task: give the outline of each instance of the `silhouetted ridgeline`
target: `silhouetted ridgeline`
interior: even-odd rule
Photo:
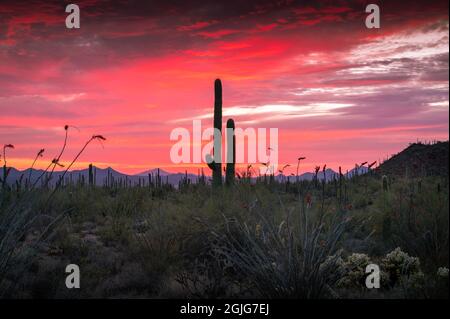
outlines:
[[[113,182],[122,182],[129,186],[133,186],[140,185],[144,186],[151,182],[155,182],[158,177],[158,169],[149,170],[135,175],[130,175],[124,174],[111,168],[107,168],[103,169],[93,166],[93,169],[95,173],[94,182],[97,186],[109,185]],[[163,170],[159,170],[159,178],[163,184],[170,184],[177,187],[181,181],[187,179],[192,183],[197,183],[202,178],[201,174],[178,173],[170,173]],[[65,183],[79,183],[88,184],[89,180],[89,168],[81,170],[74,170],[67,173],[65,177]],[[7,180],[7,184],[12,184],[22,179],[22,183],[27,179],[30,173],[30,168],[22,171],[11,167]],[[43,173],[44,170],[32,169],[31,174],[31,184]],[[327,169],[325,173],[325,177],[328,182],[339,174],[331,169]],[[315,174],[311,172],[307,172],[299,175],[299,180],[313,180]],[[59,179],[63,172],[54,172],[48,185],[54,185]],[[277,175],[275,178],[280,182],[287,181],[288,177],[292,182],[296,178],[292,176]],[[367,172],[367,167],[360,167],[358,170],[359,174]],[[317,176],[318,180],[323,180],[324,176],[323,172],[319,172]],[[349,178],[354,174],[354,169],[348,172]],[[208,176],[203,176],[208,181],[212,178]],[[256,176],[251,179],[256,181]],[[43,177],[42,182],[47,181]]]
[[[413,177],[422,176],[448,176],[449,141],[431,144],[413,143],[402,151],[394,155],[374,170],[381,174]],[[169,184],[176,187],[182,182],[196,183],[200,180],[210,181],[211,177],[200,174],[176,173],[170,173],[160,169],[153,169],[134,175],[127,175],[110,168],[103,169],[93,166],[93,184],[98,186],[109,185],[112,183],[119,183],[123,186],[149,185],[149,183],[156,183],[158,179],[162,184]],[[89,168],[81,170],[74,170],[67,173],[65,177],[65,184],[78,183],[89,184]],[[22,179],[23,183],[30,175],[30,168],[22,171],[12,168],[11,169],[7,179],[7,184],[12,184]],[[328,168],[324,172],[320,170],[317,174],[317,179],[322,180],[331,181],[339,176],[338,172]],[[347,177],[364,174],[368,172],[367,166],[358,166],[342,174]],[[295,181],[296,177],[280,174],[274,177],[278,182]],[[315,176],[315,172],[306,172],[299,175],[299,180],[313,180]],[[31,169],[31,184],[40,176],[44,170]],[[63,172],[54,172],[48,185],[54,185],[59,179]],[[258,177],[254,174],[251,179],[253,182]],[[43,177],[42,182],[47,181]]]
[[[419,176],[430,176],[443,175],[448,176],[449,168],[449,141],[437,142],[432,144],[414,143],[402,151],[393,156],[379,166],[379,169],[382,174],[397,175],[404,176],[405,174],[410,177]]]
[[[117,171],[112,168],[107,168],[103,169],[93,166],[93,183],[98,186],[110,185],[114,183],[119,183],[123,186],[131,186],[140,185],[144,186],[150,183],[157,183],[157,179],[163,184],[170,184],[176,186],[184,179],[187,178],[191,180],[191,182],[197,182],[198,176],[193,174],[177,173],[171,174],[162,170],[155,169],[134,175],[128,175]],[[89,184],[89,168],[81,170],[74,170],[67,173],[65,177],[65,184],[78,183]],[[29,177],[30,169],[27,169],[22,171],[12,168],[7,179],[8,184],[12,184],[21,179],[23,183]],[[63,173],[62,170],[54,173],[48,185],[55,185]],[[31,176],[31,184],[43,173],[43,170],[32,169]],[[38,183],[38,186],[46,181],[45,174],[43,179],[41,177],[42,183]]]

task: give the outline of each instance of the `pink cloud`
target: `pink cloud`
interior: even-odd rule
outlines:
[[[387,16],[382,29],[373,31],[363,28],[361,2],[351,2],[342,7],[330,6],[300,7],[291,2],[254,7],[247,4],[214,8],[184,5],[181,9],[162,5],[158,14],[151,15],[149,10],[111,4],[98,11],[95,2],[83,4],[86,11],[82,30],[70,34],[59,25],[65,16],[56,13],[61,7],[43,6],[45,10],[21,11],[14,2],[0,10],[7,18],[0,21],[0,29],[9,31],[0,35],[0,139],[6,143],[17,144],[14,157],[24,165],[39,147],[47,147],[50,155],[58,150],[62,126],[67,123],[77,126],[81,131],[71,133],[71,146],[75,151],[90,134],[104,134],[107,138],[104,149],[98,145],[87,152],[82,160],[114,165],[127,172],[140,171],[147,167],[166,166],[175,171],[169,159],[171,129],[181,124],[174,120],[194,118],[212,112],[214,78],[221,77],[224,89],[224,113],[234,117],[238,126],[260,125],[280,128],[280,161],[289,163],[301,153],[308,157],[304,170],[325,162],[332,166],[352,167],[356,161],[375,159],[399,150],[415,139],[448,139],[448,107],[441,107],[448,98],[448,49],[442,49],[442,44],[448,44],[448,4],[443,2],[409,6],[399,15],[400,2],[389,2],[383,9]],[[327,105],[349,105],[329,113],[324,111]],[[226,113],[243,106],[249,111],[245,114]],[[203,124],[211,126],[211,119],[206,117]],[[315,113],[303,114],[309,106]]]

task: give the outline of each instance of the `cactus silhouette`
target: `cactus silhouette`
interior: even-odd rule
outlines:
[[[383,175],[382,178],[382,183],[383,191],[386,191],[384,192],[388,191],[388,179],[386,175]]]
[[[94,181],[93,166],[92,164],[89,164],[89,171],[88,176],[89,186],[93,186]]]
[[[208,166],[212,171],[212,182],[213,186],[219,186],[222,184],[222,180],[221,149],[221,141],[222,133],[221,135],[222,125],[222,85],[220,79],[216,79],[214,85],[215,98],[214,105],[214,146],[213,150],[214,156],[207,155],[205,159],[208,164]]]
[[[227,154],[226,177],[226,184],[231,186],[234,182],[235,174],[235,160],[236,156],[235,151],[236,153],[235,136],[234,132],[235,128],[235,124],[233,119],[228,119],[226,127],[227,127],[226,133],[227,143]]]

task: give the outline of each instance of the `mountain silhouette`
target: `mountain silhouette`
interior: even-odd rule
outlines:
[[[376,170],[384,174],[402,175],[406,174],[415,175],[448,175],[449,141],[444,142],[437,142],[432,144],[414,143],[381,164]],[[157,168],[144,171],[138,174],[130,175],[122,173],[110,167],[104,169],[93,166],[96,178],[96,185],[101,186],[105,184],[107,180],[111,178],[116,181],[121,180],[126,181],[129,185],[148,184],[149,180],[149,174],[153,179],[159,174],[163,183],[168,183],[174,186],[178,186],[179,182],[187,178],[192,183],[196,183],[200,177],[196,174],[184,173],[171,173]],[[32,184],[41,176],[38,186],[42,184],[49,172],[43,175],[44,171],[39,169],[32,169],[30,175],[30,169],[19,170],[12,167],[7,178],[7,183],[11,184],[22,179],[23,183],[29,176]],[[75,182],[83,180],[87,183],[89,176],[89,168],[70,171],[66,173],[65,180]],[[325,175],[321,169],[316,176],[321,182],[324,178],[329,181],[339,177],[339,173],[329,168],[325,170]],[[345,173],[344,176],[349,178],[358,175],[364,174],[368,172],[367,166],[360,166],[352,169]],[[59,180],[64,171],[54,171],[49,181],[49,185],[53,185]],[[315,172],[306,172],[298,175],[299,180],[314,180]],[[275,177],[276,180],[281,182],[289,180],[293,182],[297,177],[280,174]],[[210,180],[210,176],[205,176],[206,180]]]
[[[420,143],[412,143],[405,149],[391,157],[380,165],[379,169],[382,174],[395,175],[408,175],[412,177],[417,176],[434,176],[439,175],[444,176],[448,176],[449,170],[449,141],[439,142],[430,144]]]

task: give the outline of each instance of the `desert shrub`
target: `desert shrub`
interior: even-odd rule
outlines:
[[[237,274],[246,279],[254,292],[254,297],[277,298],[322,298],[335,296],[334,286],[340,276],[337,265],[339,258],[337,244],[344,230],[346,222],[335,218],[327,224],[322,220],[313,221],[303,209],[297,226],[288,222],[273,223],[260,216],[260,223],[252,224],[229,218],[225,220],[225,231],[216,234],[217,242],[214,248],[234,269]]]
[[[208,251],[204,251],[195,258],[187,258],[182,271],[179,271],[176,276],[176,280],[183,288],[186,294],[186,297],[205,298],[243,297],[244,292],[241,288],[242,282],[237,282],[233,281],[230,275],[232,270],[225,259],[212,249]]]
[[[37,247],[43,243],[53,231],[56,226],[63,218],[65,214],[60,214],[55,217],[50,216],[36,210],[36,203],[41,201],[40,195],[34,192],[28,192],[19,197],[8,196],[9,199],[5,201],[5,190],[1,193],[0,218],[0,296],[9,294],[20,281],[22,272],[30,266],[36,254]]]
[[[437,276],[443,280],[443,281],[448,280],[449,274],[449,269],[445,267],[439,267],[437,271]],[[448,284],[448,281],[447,282]]]
[[[179,231],[175,217],[172,212],[163,209],[163,207],[142,214],[135,218],[133,230],[133,238],[130,244],[135,249],[132,249],[132,255],[142,266],[143,271],[149,283],[148,291],[154,295],[156,295],[177,265],[183,241],[183,233]]]
[[[365,280],[367,276],[366,272],[366,268],[371,262],[369,257],[367,254],[359,253],[353,253],[344,260],[346,261],[342,261],[339,266],[343,269],[344,274],[337,284],[341,287],[350,288],[355,288],[360,289],[365,288]]]
[[[390,285],[394,285],[398,283],[402,278],[407,277],[420,277],[422,273],[421,271],[419,258],[410,256],[398,247],[392,251],[385,256],[382,260],[382,266],[384,271],[388,274],[388,278]]]
[[[449,295],[449,269],[446,267],[439,267],[434,275],[435,276],[427,276],[425,287],[426,291],[425,293],[426,297],[431,298],[438,299],[436,298],[443,299],[448,299]]]
[[[449,237],[448,218],[448,191],[445,193],[437,193],[434,188],[434,184],[430,181],[422,181],[421,191],[417,192],[411,186],[412,181],[403,181],[402,186],[397,189],[394,200],[390,201],[389,204],[392,208],[393,214],[391,218],[391,241],[395,248],[397,245],[410,254],[418,257],[425,262],[424,266],[431,269],[435,269],[442,264],[448,265]]]
[[[58,297],[78,297],[57,285],[51,277],[58,262],[75,261],[83,270],[83,284],[87,292],[80,297],[165,296],[221,298],[226,297],[308,298],[360,297],[416,298],[448,296],[448,241],[448,196],[445,183],[441,181],[439,193],[436,187],[437,177],[421,178],[420,187],[415,179],[389,178],[388,190],[383,190],[380,176],[374,175],[345,180],[345,191],[332,182],[325,184],[306,181],[283,184],[261,178],[258,183],[237,181],[234,186],[215,189],[203,184],[188,184],[181,191],[160,188],[157,192],[147,187],[90,187],[79,185],[64,185],[54,193],[51,202],[46,202],[53,189],[40,188],[28,193],[21,191],[3,193],[0,209],[0,281],[12,291],[21,271],[26,273],[27,282],[22,282],[23,296]],[[367,294],[365,266],[371,261],[380,265],[382,275],[380,295]],[[40,236],[62,212],[71,212],[55,236]],[[31,262],[36,254],[46,257],[49,250],[40,249],[43,238],[61,253],[42,263]],[[305,199],[306,193],[312,200],[307,206]]]

